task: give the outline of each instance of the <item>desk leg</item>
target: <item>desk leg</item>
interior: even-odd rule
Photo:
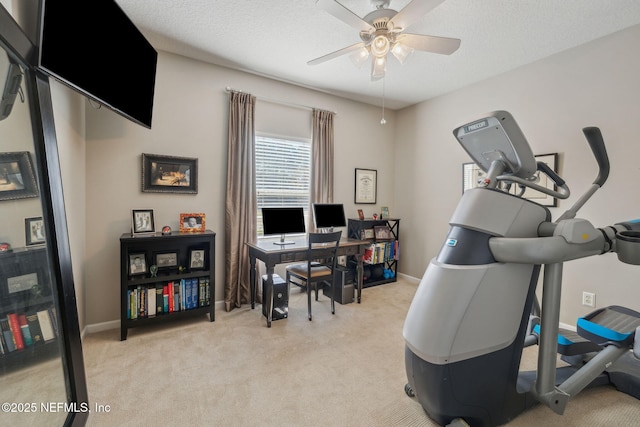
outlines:
[[[267,325],[270,329],[271,325],[273,308],[274,303],[273,300],[273,283],[274,265],[267,265],[267,276],[266,289],[263,289],[263,292],[265,292],[265,299],[267,307],[266,308]]]
[[[250,289],[251,309],[255,309],[255,302],[257,291],[257,286],[256,259],[254,256],[250,256]]]
[[[363,283],[363,256],[360,252],[360,254],[356,255],[357,265],[357,303],[361,303],[361,298]]]

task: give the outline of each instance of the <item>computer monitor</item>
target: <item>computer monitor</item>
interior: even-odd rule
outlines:
[[[315,203],[313,205],[314,224],[317,229],[327,229],[331,230],[335,227],[346,227],[346,222],[343,204]]]
[[[280,241],[273,243],[281,245],[291,244],[295,243],[291,241],[285,241],[285,235],[293,233],[306,233],[303,207],[288,207],[268,208],[264,207],[262,209],[263,235],[281,235]]]

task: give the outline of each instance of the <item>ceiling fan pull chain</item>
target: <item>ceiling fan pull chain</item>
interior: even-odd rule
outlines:
[[[385,113],[385,77],[383,77],[382,80],[382,117],[380,121],[381,126],[382,125],[386,124]]]

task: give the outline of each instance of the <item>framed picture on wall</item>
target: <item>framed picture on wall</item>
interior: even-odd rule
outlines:
[[[527,187],[524,192],[523,197],[533,201],[544,206],[551,207],[557,207],[558,202],[556,198],[536,190]],[[550,154],[535,155],[536,162],[542,162],[547,164],[554,172],[558,172],[557,165],[558,157],[558,153],[548,153]],[[537,180],[536,184],[549,189],[558,191],[554,181],[539,171],[536,171]]]
[[[170,193],[178,193],[197,194],[197,184],[198,162],[198,158],[191,158],[159,155],[142,153],[142,192]]]
[[[354,202],[357,204],[375,204],[377,196],[377,170],[355,168],[355,198]]]
[[[463,193],[468,190],[472,188],[479,187],[486,176],[486,173],[475,163],[471,162],[469,163],[463,163],[463,186],[462,191]]]
[[[8,153],[0,153],[0,201],[36,197],[38,196],[38,189],[34,174],[31,156],[30,152],[10,152]]]

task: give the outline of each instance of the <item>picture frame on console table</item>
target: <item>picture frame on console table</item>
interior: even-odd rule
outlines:
[[[189,267],[190,265],[190,270],[199,270],[204,269],[205,263],[205,249],[194,249],[190,251],[190,262]]]
[[[25,218],[25,240],[26,246],[41,244],[45,244],[44,223],[42,217],[34,217],[30,218]]]
[[[377,196],[377,170],[355,168],[355,193],[354,202],[357,204],[375,204]]]
[[[169,252],[160,252],[155,254],[155,262],[156,266],[160,269],[174,268],[178,267],[178,251],[171,251]]]
[[[204,232],[206,228],[206,215],[203,213],[180,213],[179,232]]]
[[[141,235],[145,235],[155,233],[154,214],[152,209],[133,209],[132,212],[132,236]]]
[[[144,253],[133,253],[129,255],[129,275],[132,276],[138,275],[142,275],[146,274],[148,270],[147,268],[146,257]]]
[[[198,158],[193,158],[170,156],[142,153],[142,192],[198,194],[198,188],[197,183],[198,179]]]

